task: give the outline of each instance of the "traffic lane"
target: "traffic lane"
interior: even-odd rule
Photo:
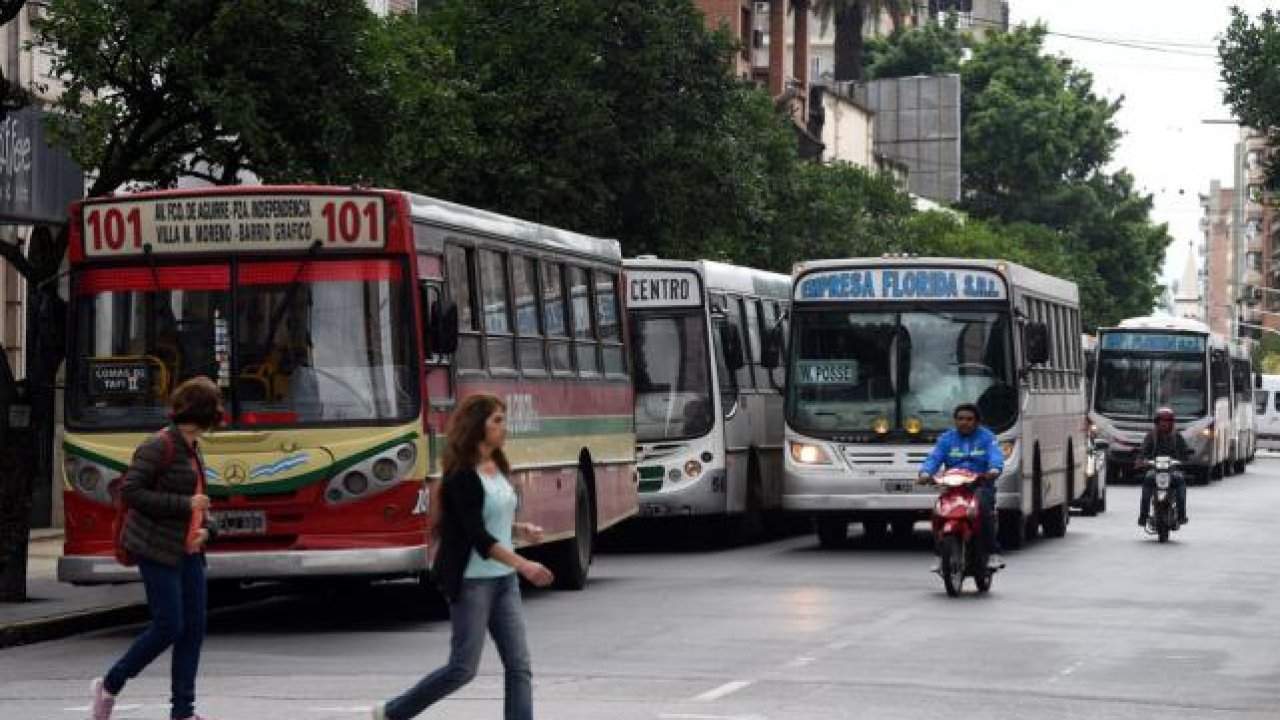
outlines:
[[[1273,717],[1277,698],[1276,613],[1266,605],[1277,571],[1267,552],[1264,524],[1277,499],[1278,461],[1263,460],[1247,475],[1191,491],[1192,524],[1163,547],[1142,536],[1135,524],[1137,488],[1116,487],[1107,515],[1075,519],[1065,540],[1041,541],[1014,555],[990,597],[945,598],[939,580],[926,572],[928,536],[921,524],[910,548],[876,547],[856,539],[846,550],[820,551],[810,537],[721,552],[640,554],[602,557],[586,593],[531,593],[527,605],[540,716],[557,718],[756,717],[1008,717]],[[359,717],[366,701],[398,691],[445,659],[448,625],[412,615],[412,593],[385,587],[364,597],[303,598],[219,615],[214,619],[202,669],[202,709],[222,718],[293,714],[300,717]],[[88,679],[121,652],[134,630],[109,632],[0,653],[0,717],[71,717]],[[430,715],[442,718],[496,715],[501,691],[500,666],[490,647],[479,680]],[[121,704],[143,704],[120,717],[164,717],[165,659],[131,687]]]

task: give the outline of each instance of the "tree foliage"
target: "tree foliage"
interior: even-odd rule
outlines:
[[[959,72],[964,50],[972,44],[971,38],[958,31],[958,18],[950,13],[942,22],[930,22],[921,26],[897,31],[885,38],[874,38],[868,41],[864,55],[865,76],[867,80],[925,75],[949,74]]]
[[[54,71],[69,81],[58,105],[62,113],[54,125],[55,135],[81,165],[96,172],[91,194],[109,193],[128,181],[166,187],[182,176],[198,176],[217,183],[236,183],[242,170],[268,177],[333,180],[377,133],[350,122],[369,106],[370,90],[360,75],[359,50],[371,27],[372,16],[360,0],[246,0],[232,4],[213,0],[187,0],[183,2],[52,0],[47,18],[38,26],[42,39],[60,49],[54,60]]]
[[[1255,21],[1238,7],[1231,7],[1232,20],[1219,44],[1219,54],[1225,101],[1243,124],[1269,133],[1273,146],[1280,145],[1280,11],[1266,9]],[[1269,167],[1269,185],[1274,189],[1280,189],[1280,163],[1272,161]]]

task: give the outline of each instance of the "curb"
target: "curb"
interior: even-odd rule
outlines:
[[[16,622],[0,627],[0,649],[49,641],[110,627],[141,622],[149,618],[149,611],[145,604],[129,603],[31,620]]]

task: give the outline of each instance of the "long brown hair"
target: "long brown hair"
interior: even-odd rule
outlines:
[[[496,411],[506,412],[506,405],[496,396],[482,393],[467,396],[453,412],[446,426],[447,442],[443,457],[443,475],[446,477],[460,470],[475,467],[480,461],[480,446],[486,435],[486,422]],[[502,472],[509,475],[510,471],[509,461],[501,448],[494,448],[492,458]]]

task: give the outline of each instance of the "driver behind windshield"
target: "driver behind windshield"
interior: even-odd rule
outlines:
[[[931,480],[943,468],[964,470],[977,474],[976,493],[983,515],[981,526],[981,539],[988,553],[988,567],[994,570],[1003,568],[1005,564],[1000,554],[1001,550],[997,536],[995,512],[996,492],[995,481],[1003,470],[1004,456],[995,434],[981,424],[981,414],[976,404],[960,404],[953,412],[954,429],[943,434],[920,468],[921,480]]]

